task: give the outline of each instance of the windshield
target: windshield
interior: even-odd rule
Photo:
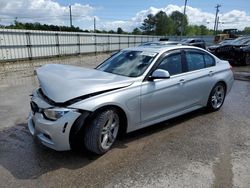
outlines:
[[[152,52],[134,51],[122,51],[108,59],[103,63],[96,68],[98,70],[124,76],[133,77],[137,77],[143,74],[147,68],[152,62],[157,53]]]
[[[190,39],[182,39],[181,42],[182,43],[190,41]]]
[[[220,45],[225,44],[229,44],[233,41],[231,40],[225,40],[223,41],[222,41],[218,44]]]
[[[232,41],[231,40],[231,44],[236,45],[242,45],[249,40],[250,40],[250,38],[242,37],[236,39]]]
[[[159,46],[163,44],[159,42],[148,42],[150,43],[145,43],[139,46]]]
[[[194,41],[198,39],[189,38],[187,39],[183,39],[182,38],[181,43],[187,43],[185,44],[189,43],[196,42]]]

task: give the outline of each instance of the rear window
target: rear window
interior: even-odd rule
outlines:
[[[203,51],[197,50],[187,50],[186,53],[186,59],[188,71],[192,71],[201,69],[209,67],[215,66],[215,61],[214,57],[207,53]]]
[[[206,67],[210,67],[215,65],[215,61],[213,57],[207,54],[204,54],[205,64],[206,62]]]
[[[195,52],[186,52],[186,58],[189,72],[190,71],[198,70],[204,68],[205,68],[205,63],[204,59],[203,54]]]

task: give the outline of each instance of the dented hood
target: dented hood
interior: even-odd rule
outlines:
[[[73,66],[66,65],[52,64],[48,64],[50,65],[45,65],[37,69],[36,73],[42,90],[45,95],[52,100],[57,103],[62,103],[75,98],[86,95],[94,93],[118,88],[127,87],[133,83],[133,78],[126,77],[104,72],[95,69],[91,69]]]

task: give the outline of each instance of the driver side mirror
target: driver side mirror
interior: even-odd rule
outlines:
[[[151,80],[151,81],[155,79],[166,79],[170,78],[170,75],[168,71],[161,69],[157,69],[151,74],[153,75],[149,76],[149,80]]]

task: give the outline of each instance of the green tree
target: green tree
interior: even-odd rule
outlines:
[[[201,35],[201,30],[200,26],[194,25],[190,25],[186,27],[186,35],[190,36]]]
[[[139,28],[135,28],[132,32],[132,34],[137,35],[141,35],[142,33],[140,29]]]
[[[11,29],[18,29],[35,30],[39,30],[56,31],[62,31],[79,32],[84,32],[79,27],[75,27],[61,26],[53,25],[41,24],[37,22],[35,23],[26,23],[18,22],[16,18],[14,21],[14,24],[7,26],[6,27],[6,28]]]
[[[200,35],[207,35],[208,34],[208,30],[206,26],[202,25],[198,26],[200,27]]]
[[[114,34],[117,33],[113,30],[109,30],[108,33]]]
[[[123,34],[124,32],[121,27],[118,27],[117,30],[117,34]]]
[[[142,32],[145,34],[152,35],[150,34],[155,34],[155,25],[156,27],[155,18],[153,15],[154,14],[149,14],[145,20],[144,18],[144,22],[143,22],[141,27],[139,28],[144,31]]]
[[[209,35],[213,34],[211,32],[206,26],[202,25],[198,26],[199,25],[189,25],[188,27],[187,25],[186,31],[186,35],[190,36],[201,35]]]
[[[173,23],[170,18],[169,18],[165,12],[161,11],[159,12],[155,15],[155,31],[156,35],[164,35],[171,34],[173,25]]]
[[[179,35],[181,34],[182,20],[183,22],[183,29],[184,31],[183,33],[185,36],[186,32],[186,27],[188,26],[188,22],[186,14],[184,17],[184,14],[178,11],[175,11],[170,14],[170,18],[172,19],[173,23],[173,30],[175,35]]]
[[[250,27],[245,27],[243,31],[245,35],[246,34],[250,34]]]

